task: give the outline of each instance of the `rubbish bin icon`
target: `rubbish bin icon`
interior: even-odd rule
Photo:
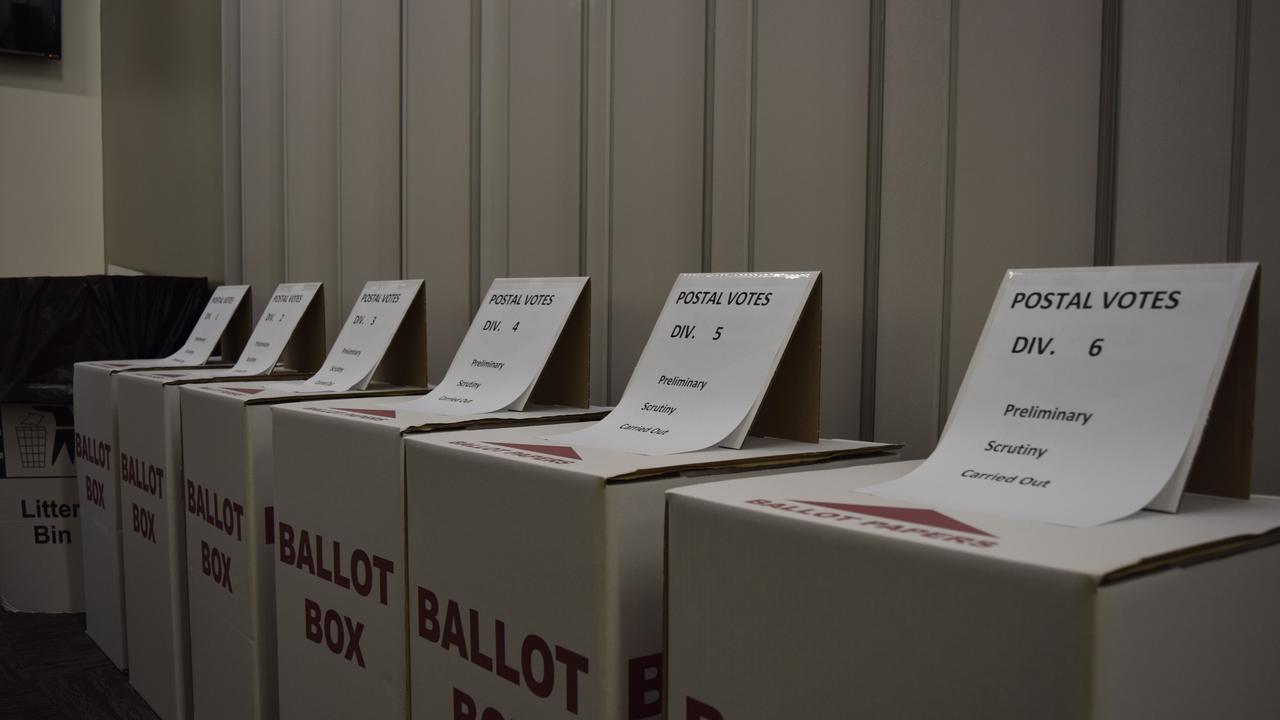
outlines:
[[[46,451],[48,435],[47,428],[43,426],[44,416],[30,412],[15,428],[19,452],[20,467],[28,469],[39,469],[45,466]]]

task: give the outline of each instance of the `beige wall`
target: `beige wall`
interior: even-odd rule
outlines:
[[[1249,45],[1248,108],[1242,177],[1239,251],[1244,259],[1259,261],[1263,267],[1261,327],[1259,353],[1258,404],[1255,422],[1255,477],[1274,493],[1280,490],[1280,450],[1274,441],[1280,422],[1280,376],[1272,370],[1280,361],[1280,131],[1280,30],[1280,2],[1254,2],[1250,19],[1251,39]]]
[[[242,23],[245,266],[261,295],[279,280],[326,280],[345,304],[365,280],[398,275],[428,280],[431,377],[440,379],[486,283],[496,275],[590,274],[593,288],[593,390],[596,401],[617,401],[674,275],[680,271],[817,268],[825,271],[823,433],[908,442],[912,458],[930,452],[961,379],[1005,267],[1277,258],[1277,79],[1280,18],[1274,3],[1239,3],[1253,14],[1237,17],[1237,3],[1217,0],[623,0],[262,0]],[[1280,385],[1260,379],[1257,456],[1259,488],[1280,492],[1280,447],[1266,441],[1280,419]],[[1280,295],[1264,289],[1262,368],[1280,362]]]
[[[218,284],[225,277],[224,172],[223,112],[222,11],[220,3],[201,0],[133,0],[102,3],[102,115],[105,245],[106,262],[149,273],[207,277]]]
[[[103,272],[103,233],[99,5],[98,0],[63,0],[63,59],[56,61],[0,54],[0,276],[92,274]]]

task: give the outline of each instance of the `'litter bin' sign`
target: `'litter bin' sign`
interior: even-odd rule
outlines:
[[[0,404],[0,602],[6,609],[33,612],[78,612],[83,610],[81,561],[79,500],[76,489],[73,416],[71,405]]]

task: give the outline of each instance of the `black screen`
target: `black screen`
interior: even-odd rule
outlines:
[[[60,0],[0,0],[0,52],[18,53],[53,58],[61,58],[61,25]]]

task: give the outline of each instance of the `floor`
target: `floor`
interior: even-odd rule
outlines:
[[[127,676],[113,665],[86,634],[83,614],[51,615],[12,613],[0,610],[0,720],[153,720],[157,717],[128,683]]]

